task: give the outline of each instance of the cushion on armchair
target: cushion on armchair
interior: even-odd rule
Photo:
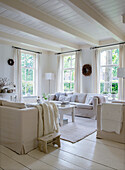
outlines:
[[[86,95],[85,93],[80,94],[80,93],[76,95],[76,100],[74,101],[81,103],[85,103]]]

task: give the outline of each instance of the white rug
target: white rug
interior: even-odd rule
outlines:
[[[79,141],[88,136],[96,131],[97,127],[97,121],[95,120],[90,119],[86,118],[79,117],[75,117],[75,122],[72,122],[71,117],[72,116],[65,115],[64,119],[65,118],[68,118],[68,124],[64,125],[61,127],[60,128],[61,135],[61,139],[68,141],[72,143],[78,142]]]

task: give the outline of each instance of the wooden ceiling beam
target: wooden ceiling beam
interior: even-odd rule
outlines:
[[[17,22],[10,20],[4,17],[0,16],[0,24],[1,24],[8,27],[24,32],[38,37],[49,40],[50,41],[58,43],[64,45],[68,48],[75,49],[79,49],[79,46],[77,45],[64,40],[59,39],[55,37],[42,32],[35,29],[33,29],[25,25],[17,23]]]
[[[83,40],[87,43],[93,45],[99,45],[99,42],[93,38],[88,35],[85,34],[71,27],[66,24],[65,24],[62,22],[61,22],[46,14],[41,11],[34,8],[25,4],[26,3],[21,2],[18,0],[0,0],[0,2],[7,7],[8,7],[19,12],[21,12],[28,15],[45,23],[57,28],[74,36],[78,37]]]
[[[94,20],[94,21],[107,30],[111,33],[112,38],[116,39],[118,41],[125,41],[125,37],[124,33],[119,30],[119,28],[118,28],[109,20],[100,14],[94,9],[91,7],[86,3],[85,4],[85,0],[63,0],[61,1],[68,5],[74,10],[82,16],[84,17],[84,14],[86,14]]]
[[[23,38],[19,36],[17,36],[13,34],[9,34],[5,32],[0,31],[0,37],[8,39],[13,41],[14,40],[15,41],[29,45],[36,46],[42,49],[44,49],[48,51],[60,52],[62,50],[59,48],[57,48],[53,46],[45,44],[40,42],[25,38]]]

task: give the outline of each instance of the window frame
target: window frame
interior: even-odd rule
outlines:
[[[76,60],[76,56],[75,53],[69,53],[71,54],[63,55],[63,62],[64,62],[64,58],[68,56],[71,56],[71,62],[70,67],[64,68],[64,63],[63,65],[63,72],[64,76],[65,76],[65,73],[64,72],[67,71],[72,71],[72,74],[74,70],[74,81],[71,80],[72,78],[71,72],[70,73],[70,77],[71,77],[69,81],[64,79],[66,78],[64,77],[63,78],[63,88],[65,83],[70,83],[70,88],[72,85],[73,83],[75,87],[75,67],[76,66],[72,67],[72,61],[75,60]],[[66,90],[64,89],[65,92],[72,92],[75,90],[73,89],[72,91],[72,88],[68,89],[70,90]],[[75,58],[72,58],[73,57]]]
[[[30,68],[26,66],[22,66],[22,64],[21,65],[21,83],[25,82],[25,84],[29,82],[30,84],[32,82],[33,84],[33,94],[31,95],[32,94],[28,95],[27,96],[26,89],[25,87],[25,95],[23,95],[23,90],[22,93],[23,98],[31,97],[36,96],[37,89],[36,88],[36,80],[37,74],[36,76],[37,72],[36,74],[37,70],[36,66],[37,68],[37,63],[36,59],[37,57],[35,53],[27,51],[21,50],[21,57],[22,57],[22,53],[26,54],[24,55],[28,54],[33,56],[33,67],[30,67]],[[22,80],[22,68],[28,69],[29,70],[33,70],[33,81],[31,81]],[[25,72],[25,79],[26,77],[26,70]],[[22,62],[22,58],[21,58],[21,62]]]
[[[101,65],[101,53],[105,51],[111,50],[111,51],[115,49],[118,49],[119,51],[119,47],[118,46],[114,46],[116,47],[107,48],[100,50],[100,74],[101,72],[101,68],[105,68],[110,67],[111,68],[115,67],[119,67],[119,64],[107,64]],[[111,84],[110,89],[111,87],[111,91],[109,93],[113,92],[112,91],[112,84],[114,83],[113,80],[113,72],[112,74],[112,79],[111,80],[106,82],[105,80],[104,83],[105,84],[106,83],[110,83]],[[98,93],[101,93],[101,84],[102,82],[103,84],[103,80],[101,83],[101,78],[100,76],[99,80],[100,78],[99,84],[100,82],[99,87],[100,85],[100,92]],[[117,82],[115,83],[118,83],[118,79]],[[103,92],[102,91],[102,93],[103,93]]]

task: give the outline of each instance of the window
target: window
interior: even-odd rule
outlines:
[[[37,95],[36,94],[35,82],[36,74],[36,55],[32,53],[28,53],[22,52],[21,55],[21,64],[22,80],[22,90],[23,96]]]
[[[106,92],[111,93],[112,91],[116,91],[114,92],[118,93],[118,82],[117,73],[117,69],[119,65],[119,49],[117,48],[115,49],[114,49],[103,51],[101,52],[100,65],[100,93]]]
[[[68,56],[64,56],[64,91],[74,91],[74,82],[75,68],[75,55],[66,55]]]

